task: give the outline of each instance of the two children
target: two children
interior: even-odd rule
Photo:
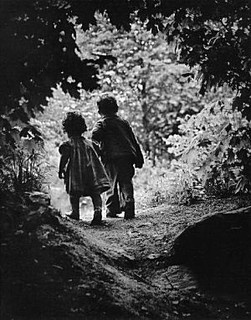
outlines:
[[[67,193],[69,194],[72,208],[71,218],[79,220],[79,200],[81,196],[91,196],[94,208],[94,216],[91,224],[96,225],[101,224],[102,216],[102,204],[101,193],[107,191],[107,199],[106,203],[107,211],[106,216],[114,218],[123,211],[125,212],[124,219],[131,219],[135,217],[135,205],[132,179],[134,175],[134,165],[140,169],[143,165],[143,156],[129,123],[117,116],[118,107],[116,101],[113,97],[108,97],[101,99],[98,103],[98,108],[101,118],[96,124],[92,132],[92,142],[84,138],[82,134],[87,130],[84,118],[79,114],[70,111],[63,123],[64,131],[68,134],[69,140],[61,145],[59,149],[61,156],[59,168],[59,178],[64,179]],[[102,163],[100,161],[95,149],[96,142],[99,144]]]

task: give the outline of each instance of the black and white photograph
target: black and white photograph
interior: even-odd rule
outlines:
[[[246,0],[0,0],[0,269],[0,320],[251,320],[251,2]]]

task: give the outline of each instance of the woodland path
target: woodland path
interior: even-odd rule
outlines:
[[[89,222],[85,220],[75,223],[76,227],[84,233],[86,237],[98,246],[109,252],[117,253],[120,260],[124,257],[132,263],[129,268],[125,265],[128,273],[138,280],[143,282],[151,288],[158,291],[160,295],[160,301],[164,296],[168,296],[171,304],[172,313],[179,318],[198,319],[230,319],[234,320],[249,319],[251,316],[250,300],[247,301],[247,297],[240,295],[231,294],[224,292],[211,292],[200,288],[195,278],[187,267],[183,266],[172,266],[168,267],[164,266],[161,257],[167,255],[175,237],[188,226],[200,220],[202,216],[219,211],[230,210],[236,209],[242,206],[250,205],[251,201],[247,198],[241,199],[235,196],[234,198],[216,199],[212,199],[188,206],[172,205],[163,204],[158,206],[138,211],[135,220],[125,221],[122,213],[118,219],[110,219],[104,218],[103,226],[99,227],[90,227]],[[83,219],[91,219],[91,215],[86,214],[82,212]],[[165,306],[160,302],[160,308]]]
[[[183,319],[196,320],[248,320],[251,316],[250,297],[239,292],[223,292],[202,288],[188,267],[168,263],[168,258],[174,239],[190,225],[201,220],[203,216],[220,211],[225,211],[251,206],[251,199],[244,197],[233,197],[221,199],[211,199],[187,206],[163,204],[145,209],[137,210],[136,219],[125,221],[123,217],[116,219],[105,219],[102,226],[90,227],[91,213],[83,210],[80,222],[60,216],[59,212],[45,203],[25,211],[27,219],[23,229],[17,231],[15,236],[2,245],[4,282],[1,316],[3,320],[119,320],[179,320]]]

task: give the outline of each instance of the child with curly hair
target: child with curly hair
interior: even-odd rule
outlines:
[[[102,164],[98,157],[92,142],[87,139],[82,135],[87,129],[85,121],[81,114],[74,112],[68,112],[62,123],[64,131],[68,134],[69,140],[60,145],[59,150],[61,155],[59,167],[59,178],[64,180],[66,186],[66,190],[69,195],[72,208],[72,212],[69,217],[76,220],[79,220],[79,201],[81,196],[90,196],[92,200],[94,208],[94,216],[91,225],[100,225],[102,220],[102,201],[101,194],[110,188],[109,180]]]

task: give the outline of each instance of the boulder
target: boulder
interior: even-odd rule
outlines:
[[[180,264],[189,266],[196,276],[201,284],[213,288],[217,287],[222,289],[244,291],[251,292],[251,206],[237,210],[218,212],[212,215],[208,215],[204,217],[198,222],[184,230],[175,240],[172,248],[173,252],[171,259],[172,264]]]

